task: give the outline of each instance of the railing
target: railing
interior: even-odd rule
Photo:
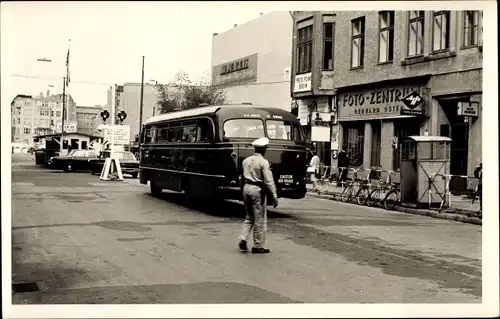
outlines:
[[[471,211],[481,213],[482,209],[482,192],[478,187],[480,179],[464,175],[440,174],[434,173],[429,175],[430,181],[439,178],[444,179],[445,184],[445,188],[442,193],[435,189],[433,190],[430,183],[428,191],[428,200],[430,204],[433,195],[436,194],[442,198],[440,204],[440,210],[444,208],[461,209],[459,210]]]

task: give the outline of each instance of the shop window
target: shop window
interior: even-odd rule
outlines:
[[[384,11],[379,13],[379,63],[389,62],[393,61],[394,41],[394,11]]]
[[[450,11],[439,11],[433,13],[433,51],[440,51],[449,49],[450,29]]]
[[[402,119],[394,121],[394,136],[397,142],[397,148],[393,148],[393,170],[400,170],[400,158],[399,154],[401,146],[401,144],[405,137],[410,136],[420,136],[420,121],[413,119]]]
[[[463,46],[466,47],[478,45],[478,41],[479,15],[479,11],[464,11],[464,13]]]
[[[353,68],[362,67],[364,58],[364,42],[365,22],[365,18],[361,17],[352,21],[352,27],[351,50],[351,67]]]
[[[417,56],[423,54],[424,25],[425,15],[425,11],[410,11],[409,24],[408,50],[407,57]]]
[[[343,144],[343,148],[349,156],[351,166],[363,166],[364,148],[364,122],[360,121],[357,123],[351,123],[344,125]]]
[[[324,23],[323,26],[323,70],[333,70],[333,46],[334,28],[334,24],[332,23]]]
[[[298,67],[297,65],[298,74],[311,72],[312,66],[312,42],[313,26],[312,25],[298,29],[297,34],[298,32],[297,39],[297,61]]]
[[[371,146],[372,144],[371,153],[371,166],[380,166],[381,164],[381,122],[379,121],[375,121],[371,123],[372,131],[372,141]]]

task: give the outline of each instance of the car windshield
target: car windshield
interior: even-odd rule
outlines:
[[[259,119],[236,119],[232,120],[229,120],[224,123],[224,136],[230,138],[259,138],[265,136],[263,124],[263,121]]]
[[[280,140],[284,140],[303,141],[303,137],[299,125],[295,123],[277,120],[266,120],[266,126],[267,134],[269,139]]]

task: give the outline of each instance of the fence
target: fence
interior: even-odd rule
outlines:
[[[437,194],[442,197],[440,208],[448,208],[457,209],[475,212],[482,212],[481,201],[481,195],[478,189],[479,179],[477,178],[463,175],[441,174],[434,173],[429,175],[429,179],[441,178],[445,180],[445,188],[441,193],[436,189],[433,190],[429,184],[428,193],[429,202],[432,194]],[[445,202],[447,202],[447,207],[444,206]]]

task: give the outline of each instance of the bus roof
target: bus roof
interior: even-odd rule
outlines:
[[[258,105],[242,104],[224,104],[226,105],[207,106],[163,114],[151,117],[146,120],[144,125],[163,122],[173,120],[201,116],[214,116],[218,111],[228,116],[242,116],[243,113],[247,113],[253,110],[262,112],[262,111],[271,113],[282,116],[284,120],[291,121],[298,121],[298,119],[291,113],[282,109]]]

